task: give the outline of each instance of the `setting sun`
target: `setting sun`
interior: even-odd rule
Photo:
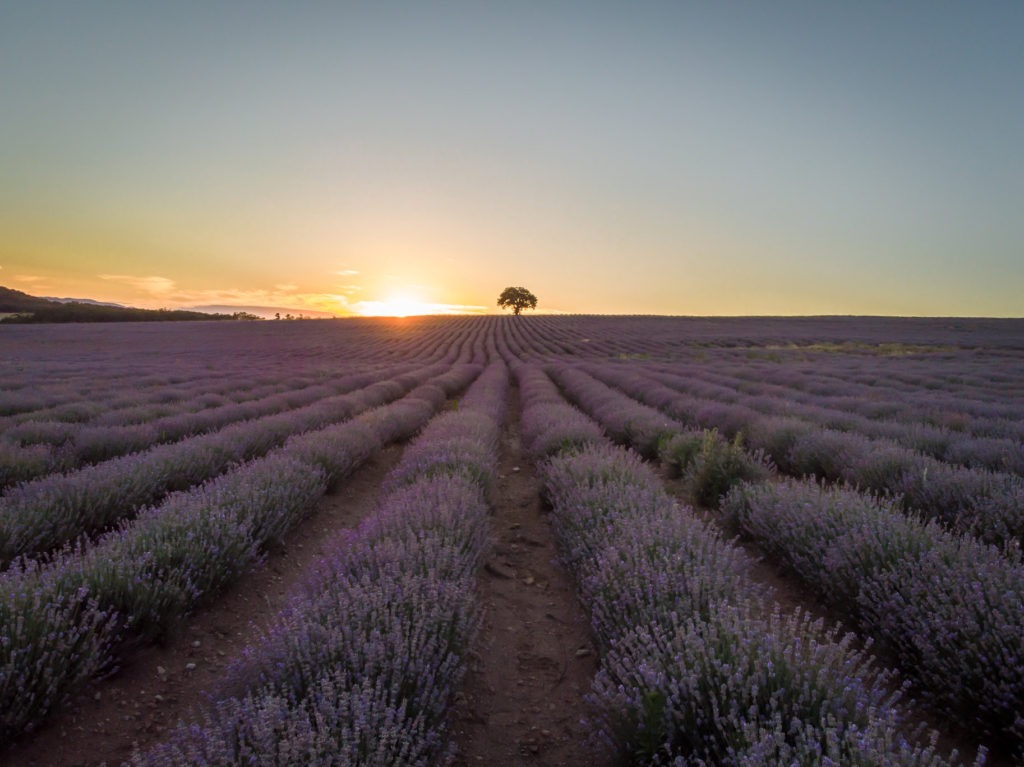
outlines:
[[[486,312],[487,307],[478,305],[450,303],[443,303],[423,301],[409,293],[395,293],[382,300],[370,300],[357,302],[350,305],[351,310],[358,315],[368,317],[404,317],[426,315],[481,314]]]
[[[358,313],[364,316],[376,316],[405,317],[438,313],[438,305],[422,302],[406,295],[394,295],[384,300],[359,302]]]

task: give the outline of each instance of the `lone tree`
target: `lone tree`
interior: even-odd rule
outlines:
[[[507,287],[498,298],[497,305],[503,308],[512,308],[514,315],[519,315],[523,309],[534,309],[537,305],[537,297],[524,287]]]

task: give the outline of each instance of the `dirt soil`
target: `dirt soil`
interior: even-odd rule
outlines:
[[[588,743],[583,696],[588,692],[598,661],[585,617],[576,598],[575,587],[567,571],[558,563],[555,539],[540,499],[539,481],[521,450],[518,389],[512,388],[499,465],[499,479],[493,511],[494,548],[482,571],[479,586],[485,614],[462,691],[458,694],[452,724],[456,753],[454,767],[543,765],[551,767],[602,767],[612,761],[593,752]]]
[[[177,634],[163,645],[144,648],[124,659],[119,672],[86,688],[35,733],[6,748],[0,748],[0,763],[6,767],[95,767],[99,765],[119,765],[137,750],[143,750],[162,741],[168,730],[181,721],[193,721],[231,659],[240,654],[256,635],[257,628],[269,625],[312,564],[326,553],[335,532],[355,526],[374,507],[382,480],[400,458],[402,447],[393,445],[381,451],[355,473],[322,498],[313,514],[287,536],[282,545],[248,576],[213,598],[210,604],[185,617]]]

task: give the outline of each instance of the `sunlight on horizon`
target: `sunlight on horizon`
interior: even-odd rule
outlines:
[[[396,294],[381,300],[372,300],[358,302],[352,306],[357,315],[367,317],[404,317],[426,315],[444,315],[481,314],[485,312],[487,308],[481,306],[425,302],[406,294]]]
[[[507,315],[494,302],[506,285],[526,285],[540,300],[530,314],[755,316],[838,315],[1021,317],[1024,280],[1024,183],[1019,136],[1024,133],[1022,2],[962,3],[598,3],[56,3],[6,2],[0,12],[0,159],[0,285],[35,296],[266,317],[408,317],[418,315]]]

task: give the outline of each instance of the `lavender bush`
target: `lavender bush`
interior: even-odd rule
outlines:
[[[679,478],[692,463],[700,451],[708,432],[703,430],[688,429],[678,433],[667,435],[660,441],[658,448],[658,459],[668,468],[671,475]],[[717,436],[717,432],[713,433]]]
[[[955,754],[948,760],[936,754],[933,747],[913,745],[898,733],[902,724],[895,694],[890,691],[887,675],[876,672],[869,657],[853,648],[851,635],[841,638],[799,613],[785,618],[777,611],[763,617],[759,608],[746,604],[717,606],[703,617],[672,616],[670,622],[639,628],[610,649],[594,683],[597,723],[604,735],[614,740],[636,763],[656,765],[835,765],[940,767],[956,760]]]
[[[270,694],[220,700],[201,725],[179,730],[171,738],[144,756],[136,756],[132,764],[159,767],[245,765],[249,767],[307,767],[313,765],[406,765],[413,767],[429,767],[437,762],[437,755],[443,748],[442,736],[423,715],[409,716],[402,704],[394,705],[394,693],[381,682],[366,681],[353,686],[335,678],[328,669],[304,700]]]
[[[6,740],[31,729],[54,707],[62,702],[72,688],[103,670],[111,662],[112,648],[118,637],[118,616],[107,609],[100,608],[85,588],[61,592],[55,587],[52,574],[41,570],[36,563],[27,562],[18,564],[0,575],[0,740]]]
[[[60,462],[57,453],[52,446],[43,444],[22,445],[0,440],[0,490],[15,484],[26,481],[49,472]]]
[[[784,561],[827,598],[848,611],[867,632],[896,652],[901,666],[948,716],[1018,750],[1024,742],[1024,643],[1024,567],[1018,550],[1001,551],[967,536],[949,533],[934,522],[924,522],[905,515],[892,501],[874,498],[850,489],[821,487],[812,483],[789,481],[778,484],[741,486],[728,494],[722,510],[730,521]]]

